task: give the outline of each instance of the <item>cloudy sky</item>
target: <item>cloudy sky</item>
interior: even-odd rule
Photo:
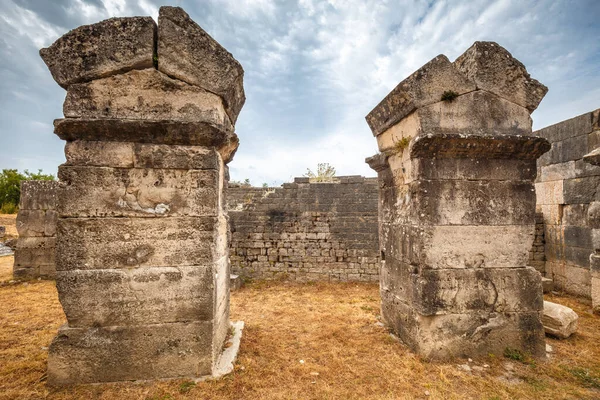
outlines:
[[[532,76],[548,86],[550,91],[534,114],[534,128],[540,128],[600,107],[600,0],[328,0],[27,0],[0,0],[0,168],[39,169],[55,174],[58,165],[64,161],[63,144],[52,132],[52,120],[61,117],[65,92],[54,81],[38,54],[39,48],[47,46],[70,29],[114,16],[150,15],[156,19],[159,5],[178,5],[236,57],[245,69],[246,104],[235,127],[242,143],[230,167],[233,180],[250,179],[253,184],[278,184],[303,174],[319,162],[328,162],[336,168],[339,175],[359,174],[374,176],[363,160],[377,151],[364,117],[397,83],[436,55],[443,53],[453,60],[477,40],[497,41],[525,64]]]

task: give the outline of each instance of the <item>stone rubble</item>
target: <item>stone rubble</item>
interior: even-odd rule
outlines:
[[[578,321],[579,317],[571,308],[555,303],[547,301],[544,301],[544,310],[542,318],[542,322],[546,334],[561,339],[565,339],[569,337],[577,331]]]

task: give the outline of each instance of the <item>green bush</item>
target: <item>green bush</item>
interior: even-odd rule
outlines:
[[[18,205],[20,201],[20,182],[26,180],[47,180],[51,181],[55,180],[54,175],[44,174],[41,169],[34,173],[25,170],[23,173],[19,173],[17,169],[4,169],[0,175],[0,213],[16,213],[18,210]]]

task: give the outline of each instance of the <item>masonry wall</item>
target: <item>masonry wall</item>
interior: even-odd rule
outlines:
[[[593,251],[592,240],[592,229],[589,223],[589,212],[590,203],[600,201],[600,167],[592,165],[583,161],[583,156],[600,146],[600,131],[598,119],[600,110],[596,110],[539,130],[535,134],[550,140],[552,149],[538,160],[538,174],[536,182],[537,210],[543,214],[545,229],[545,276],[554,279],[555,287],[574,294],[590,297],[591,278],[590,273],[590,255]]]
[[[57,196],[58,182],[50,181],[22,181],[21,188],[20,206],[16,222],[19,237],[14,257],[13,275],[17,279],[54,278],[56,273],[55,262],[55,254],[57,211]]]
[[[228,187],[228,202],[232,233],[231,260],[233,273],[246,277],[265,279],[353,281],[375,281],[379,280],[378,228],[377,215],[378,205],[377,178],[365,178],[357,176],[337,177],[336,183],[309,183],[308,178],[296,178],[294,183],[286,183],[280,188]]]

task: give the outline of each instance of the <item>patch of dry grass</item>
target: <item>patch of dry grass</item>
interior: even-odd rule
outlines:
[[[48,398],[53,399],[270,399],[410,399],[414,398],[445,399],[547,399],[568,398],[587,399],[600,398],[600,392],[596,387],[600,373],[600,318],[589,313],[589,306],[568,297],[557,297],[550,299],[573,307],[580,315],[580,329],[577,335],[566,341],[548,340],[555,350],[550,361],[527,363],[494,358],[476,359],[470,366],[490,365],[481,371],[466,372],[458,369],[456,364],[465,364],[467,360],[457,360],[453,363],[428,363],[416,357],[378,325],[379,301],[377,284],[296,284],[276,282],[256,282],[232,294],[232,319],[246,321],[241,350],[234,373],[220,380],[195,384],[186,380],[82,386],[61,390],[49,389],[43,381],[48,344],[64,320],[53,282],[40,282],[0,287],[0,398],[13,399]]]

